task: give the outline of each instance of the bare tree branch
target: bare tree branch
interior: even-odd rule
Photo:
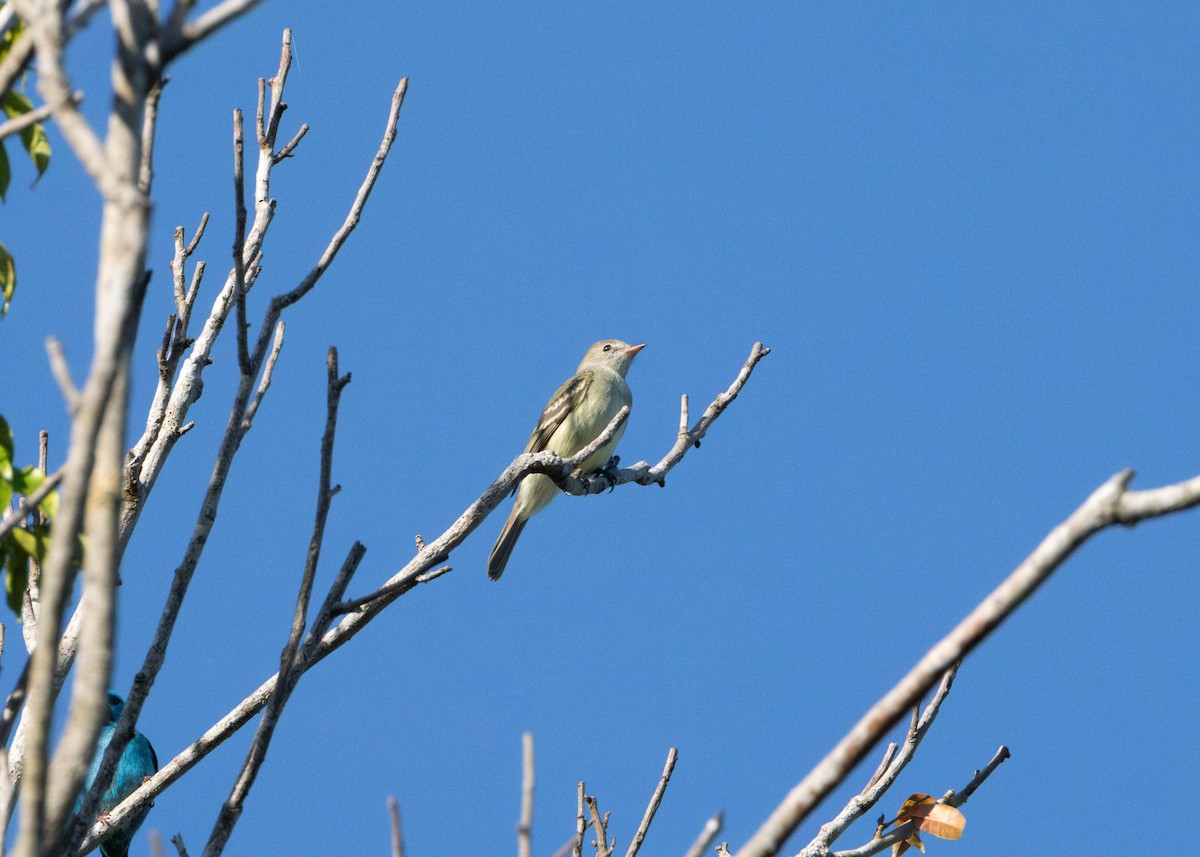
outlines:
[[[168,378],[169,393],[165,403],[159,403],[157,395],[144,436],[136,446],[131,473],[136,478],[122,513],[121,530],[122,547],[128,542],[145,502],[177,440],[183,435],[189,409],[201,396],[203,371],[212,362],[211,353],[239,294],[236,269],[231,268],[207,318],[194,341],[187,338],[188,322],[202,271],[199,264],[190,290],[186,293],[184,307],[179,306],[183,279],[182,262],[193,253],[208,219],[207,213],[191,243],[181,255],[178,248],[183,236],[178,236],[176,262],[172,262],[178,320],[170,359],[178,363],[185,348],[191,346],[191,352],[183,363],[172,387]],[[270,180],[274,164],[274,136],[259,139],[259,157],[255,180],[255,215],[244,243],[243,258],[247,280],[252,281],[265,237],[273,219],[275,201],[270,198]],[[278,102],[282,96],[282,85],[291,62],[290,31],[285,31],[279,69],[274,77],[273,100]],[[169,375],[174,376],[176,366],[171,364]]]
[[[885,754],[883,762],[861,792],[849,801],[835,819],[822,826],[817,836],[800,853],[799,857],[823,857],[829,853],[830,846],[857,820],[874,806],[888,790],[913,757],[918,747],[935,720],[943,702],[950,692],[958,667],[957,663],[944,673],[937,691],[918,718],[914,708],[914,718],[902,747],[897,755],[895,744],[891,744]]]
[[[34,54],[34,37],[32,32],[26,30],[19,35],[12,44],[8,52],[0,61],[0,92],[7,92],[25,71]]]
[[[80,393],[73,380],[62,343],[56,337],[48,337],[45,345],[51,368],[53,374],[67,405],[68,412],[73,415],[78,411],[80,404]]]
[[[177,851],[179,857],[188,857],[188,853],[181,834],[180,833],[176,833],[171,840]]]
[[[857,848],[832,853],[832,857],[868,857],[892,848],[896,844],[903,841],[916,832],[916,826],[911,820],[884,834],[880,831],[867,843]],[[970,796],[1010,754],[1007,747],[1002,745],[982,771],[976,770],[970,783],[958,793],[952,791],[938,802],[947,804],[956,808],[962,806]],[[818,853],[826,855],[831,853],[826,850]],[[800,854],[809,854],[808,848]]]
[[[325,430],[321,441],[317,509],[302,579],[289,635],[280,658],[279,678],[231,794],[222,807],[203,852],[203,857],[218,857],[222,852],[241,814],[244,803],[263,763],[277,723],[294,687],[293,674],[306,623],[309,603],[334,490],[331,481],[333,449],[341,393],[351,378],[350,374],[339,376],[337,350],[330,347],[327,361],[327,410]]]
[[[96,293],[95,344],[91,369],[75,410],[65,470],[63,496],[42,581],[42,613],[38,624],[44,643],[31,653],[28,702],[22,724],[26,741],[14,741],[14,753],[26,746],[28,758],[14,762],[26,774],[21,831],[14,853],[28,857],[41,853],[44,842],[57,836],[62,820],[73,804],[107,708],[104,694],[110,673],[113,593],[119,560],[115,524],[121,498],[124,421],[128,394],[128,368],[146,285],[145,252],[148,200],[135,183],[142,157],[140,136],[151,74],[143,52],[131,49],[131,42],[146,37],[145,19],[120,17],[128,10],[114,2],[114,21],[127,26],[113,69],[113,107],[104,144],[78,110],[62,59],[68,36],[64,2],[35,4],[29,0],[13,0],[29,28],[38,57],[38,89],[66,139],[104,197]],[[49,724],[59,686],[56,641],[75,574],[72,561],[81,524],[86,527],[88,551],[82,602],[94,615],[90,623],[81,623],[83,654],[66,725],[52,764],[47,765]]]
[[[258,386],[253,397],[247,406],[242,421],[243,431],[248,431],[252,426],[253,420],[270,386],[273,376],[274,369],[284,344],[285,325],[283,321],[278,321],[276,327],[271,349],[267,356]]]
[[[162,431],[180,359],[192,341],[187,338],[188,323],[205,267],[204,262],[197,262],[191,285],[186,284],[185,263],[194,253],[205,231],[209,218],[207,211],[203,216],[190,242],[184,246],[185,232],[183,226],[177,226],[174,232],[175,254],[170,264],[176,312],[169,317],[163,343],[157,354],[158,380],[142,436],[132,447],[128,457],[129,498],[127,505],[141,502],[144,498],[139,489],[143,462],[150,448]]]
[[[116,200],[135,190],[124,184],[118,171],[110,161],[105,145],[80,111],[73,98],[74,90],[66,73],[63,58],[67,40],[63,10],[56,4],[42,8],[30,0],[13,0],[18,12],[27,23],[38,58],[38,89],[45,103],[52,106],[53,115],[64,137],[95,184],[107,200]]]
[[[180,21],[178,26],[164,34],[163,52],[165,61],[172,59],[260,4],[261,0],[224,0],[216,6],[203,13],[192,22],[184,24]],[[186,4],[180,3],[186,14],[194,5],[194,0],[187,0]]]
[[[391,849],[392,857],[404,857],[404,849],[399,807],[397,799],[393,796],[388,797],[388,805],[391,824]]]
[[[29,663],[27,659],[13,690],[6,699],[4,708],[0,715],[0,757],[3,761],[5,771],[9,770],[9,759],[12,753],[5,748],[19,712],[24,703],[29,672]],[[17,797],[17,784],[20,778],[0,775],[0,811],[0,842],[7,842],[8,825],[14,810]]]
[[[702,857],[708,850],[723,826],[723,812],[717,812],[708,820],[698,836],[686,853],[684,857]]]
[[[363,209],[395,139],[398,122],[408,85],[408,78],[402,78],[392,96],[391,107],[383,139],[345,220],[314,267],[295,289],[272,300],[272,306],[281,310],[303,297],[317,282],[336,256],[338,252],[358,224]]]
[[[535,780],[534,739],[532,732],[525,732],[522,737],[522,795],[520,821],[517,828],[518,850],[518,857],[532,857],[532,832]]]
[[[211,361],[212,348],[237,300],[236,270],[231,269],[207,319],[182,365],[165,409],[160,430],[145,450],[132,500],[124,508],[121,528],[122,547],[128,540],[169,453],[182,433],[189,408],[199,399],[202,389],[201,377],[204,369]],[[292,60],[290,30],[285,30],[278,69],[271,81],[270,118],[260,142],[259,158],[255,178],[255,215],[246,236],[243,257],[248,285],[255,279],[262,245],[274,214],[275,202],[270,196],[270,177],[277,160],[274,152],[275,136],[285,105],[281,98]],[[315,285],[353,229],[395,137],[399,114],[397,99],[394,95],[383,139],[344,224],[335,234],[317,265],[292,292],[271,301],[261,331],[257,350],[264,353],[269,347],[271,333],[282,311]],[[402,81],[397,90],[402,103],[406,81]]]
[[[167,80],[160,76],[152,82],[147,93],[144,109],[141,142],[141,158],[138,174],[138,186],[142,193],[149,194],[153,181],[153,157],[156,135],[159,103]]]
[[[244,196],[244,180],[243,175],[244,159],[243,122],[241,109],[234,109],[234,155],[235,217],[235,236],[232,250],[235,282],[235,302],[237,314],[237,322],[236,334],[239,366],[243,375],[251,374],[251,365],[247,342],[246,293],[244,246],[245,242],[246,210]]]
[[[37,639],[38,618],[40,614],[40,589],[41,567],[35,556],[29,559],[28,583],[22,597],[22,607],[21,630],[27,653],[32,651]],[[43,429],[39,434],[39,449],[38,466],[42,473],[48,473],[48,455],[49,433]],[[34,512],[35,522],[40,525],[47,524],[48,518],[40,509],[35,507]],[[8,771],[7,752],[5,752],[1,771]],[[8,821],[6,813],[0,827],[1,832]],[[3,811],[4,801],[0,800],[0,812]],[[3,743],[7,742],[8,733],[6,729]],[[6,841],[0,831],[0,842]],[[22,671],[22,683],[27,673]],[[60,472],[54,475],[57,481]]]
[[[661,802],[677,760],[677,750],[673,746],[669,751],[662,775],[643,817],[626,853],[626,857],[636,857],[650,825],[651,824]]]
[[[609,857],[615,845],[615,840],[611,846],[607,838],[607,823],[608,817],[607,812],[603,819],[600,817],[596,798],[585,794],[585,801],[591,818],[591,822],[596,838],[593,842],[596,848],[597,857]]]
[[[133,734],[133,726],[155,675],[161,666],[174,621],[215,516],[215,511],[232,457],[245,431],[240,425],[254,379],[244,377],[234,404],[231,421],[193,538],[175,580],[158,631],[148,653],[146,664],[135,680],[108,751],[107,761],[114,761]],[[235,278],[232,272],[217,302],[169,401],[162,427],[147,454],[136,490],[130,491],[133,501],[124,505],[118,547],[123,549],[143,506],[143,501],[161,469],[166,454],[188,427],[179,424],[191,403],[200,396],[199,372],[209,362],[208,353],[232,305]],[[246,239],[246,258],[250,260],[249,281],[256,275],[259,250],[274,209],[274,201],[263,197],[256,206],[256,219]],[[74,658],[77,629],[82,626],[82,610],[78,608],[59,647],[63,654],[54,677],[61,684]],[[254,367],[262,367],[270,339],[270,332],[283,306],[273,305],[263,326],[253,360]],[[269,151],[261,155],[257,187],[264,192],[273,161]],[[386,147],[376,156],[364,185],[368,191],[377,176]],[[394,139],[398,114],[394,107],[385,132],[385,140]],[[14,744],[14,770],[21,772],[21,754],[16,751],[24,746],[20,734]],[[355,224],[366,196],[361,188],[352,213]],[[112,769],[103,764],[95,788],[101,788]],[[345,241],[349,231],[345,226],[334,236],[337,248]],[[327,249],[321,273],[333,257]],[[306,279],[309,290],[318,278],[311,274]],[[291,62],[288,51],[280,62]],[[111,826],[116,826],[120,819],[114,818]]]
[[[584,812],[585,804],[585,785],[583,781],[579,781],[577,788],[577,813],[576,834],[572,852],[573,857],[581,857],[584,835],[587,825]]]
[[[1125,470],[1111,477],[1062,523],[1053,529],[1013,573],[937,644],[893,688],[879,700],[816,767],[787,796],[738,853],[737,857],[766,857],[777,854],[787,838],[823,797],[839,783],[868,751],[929,688],[948,667],[971,651],[1011,614],[1081,545],[1094,534],[1114,524],[1132,525],[1142,520],[1200,505],[1200,476],[1173,485],[1142,491],[1127,490],[1133,471]]]

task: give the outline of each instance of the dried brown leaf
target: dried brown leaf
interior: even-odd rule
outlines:
[[[957,809],[946,804],[938,803],[932,796],[918,793],[910,796],[904,803],[896,819],[896,824],[902,824],[910,820],[914,822],[918,830],[943,839],[956,840],[962,836],[965,825],[965,816]]]

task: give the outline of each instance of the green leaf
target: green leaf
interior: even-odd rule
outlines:
[[[22,93],[12,90],[4,93],[0,98],[0,107],[9,118],[15,118],[25,114],[33,109],[33,104],[31,100]]]
[[[0,318],[7,313],[16,284],[15,264],[13,258],[1,241],[0,244]]]
[[[7,484],[11,492],[13,477],[12,461],[14,453],[14,444],[11,430],[6,420],[0,415],[0,482]],[[0,506],[7,506],[7,499]]]
[[[13,44],[16,40],[26,28],[25,22],[19,19],[15,24],[6,31],[0,39],[0,60],[2,60],[10,51]]]
[[[42,123],[35,123],[20,132],[22,143],[38,171],[39,179],[49,165],[51,151],[49,142]],[[33,110],[33,102],[21,92],[9,91],[0,96],[0,108],[11,118],[19,117]]]
[[[31,465],[13,471],[12,482],[14,491],[26,496],[31,495],[46,480],[46,475],[40,468]]]
[[[13,491],[28,497],[38,489],[46,479],[46,475],[40,468],[33,466],[27,466],[14,471],[12,483]],[[46,518],[52,521],[57,514],[58,508],[58,491],[52,491],[39,503],[39,508]]]
[[[8,532],[20,548],[39,563],[46,562],[46,552],[50,550],[50,533],[40,528],[31,531],[22,527],[15,527]]]
[[[36,123],[20,131],[23,145],[37,169],[39,180],[50,164],[51,151],[50,144],[42,123]]]
[[[6,151],[2,143],[0,143],[0,202],[6,201],[6,193],[10,183],[11,177],[10,167]]]
[[[26,557],[19,551],[4,551],[4,544],[0,541],[0,568],[5,568],[5,577],[6,599],[9,607],[19,618],[22,614],[23,596],[28,586],[28,566]]]
[[[11,530],[9,534],[20,549],[33,558],[40,564],[43,564],[50,545],[49,530],[40,526],[32,529],[18,527]]]
[[[59,508],[59,495],[58,491],[51,491],[42,501],[39,508],[47,520],[52,522],[57,516]]]

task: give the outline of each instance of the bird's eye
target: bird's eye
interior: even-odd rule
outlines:
[[[605,344],[603,348],[603,352],[608,352],[612,350],[612,348],[611,344]]]

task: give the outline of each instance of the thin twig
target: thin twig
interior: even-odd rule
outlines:
[[[244,150],[242,110],[234,109],[234,177],[235,199],[235,235],[232,249],[235,275],[236,333],[239,366],[243,375],[253,374],[248,348],[247,336],[245,266],[244,252],[246,220],[246,210],[244,196]]]
[[[252,426],[253,420],[270,386],[276,364],[284,344],[285,325],[283,321],[279,321],[276,326],[271,348],[264,365],[259,384],[251,400],[246,408],[242,421],[243,431],[248,431]]]
[[[593,830],[596,836],[594,843],[598,857],[609,857],[613,849],[607,839],[607,813],[604,819],[600,817],[596,799],[589,795],[584,797],[590,815]]]
[[[392,96],[391,107],[384,136],[369,169],[346,218],[309,274],[291,291],[274,299],[271,304],[281,309],[297,301],[312,288],[324,273],[359,222],[363,208],[370,195],[396,136],[396,131],[408,84],[408,78],[402,78]]]
[[[532,849],[532,832],[535,780],[534,740],[532,732],[525,732],[522,737],[522,795],[520,820],[517,828],[518,850],[518,857],[531,857]]]
[[[684,857],[702,857],[706,854],[712,843],[723,827],[723,813],[719,811],[708,820],[698,836],[686,853]]]
[[[155,145],[159,102],[168,79],[160,76],[150,86],[145,102],[141,139],[142,149],[138,177],[138,187],[145,194],[149,194],[153,180],[153,157]]]
[[[273,157],[274,162],[278,163],[286,158],[292,157],[294,151],[301,141],[306,135],[310,129],[309,124],[302,124],[297,132],[290,141],[281,148]]]
[[[46,341],[46,348],[52,372],[68,407],[68,411],[73,414],[78,410],[80,403],[80,393],[73,380],[62,343],[56,337],[48,337]]]
[[[893,760],[898,749],[898,745],[894,742],[889,742],[888,746],[885,751],[884,755],[875,771],[864,788],[865,791],[878,782],[888,770]]]
[[[178,857],[188,857],[188,853],[183,840],[181,833],[176,833],[171,840],[178,853]]]
[[[651,824],[661,802],[677,760],[677,748],[671,747],[668,753],[662,775],[649,803],[642,820],[634,836],[626,853],[626,857],[636,857],[650,825]]]
[[[1003,762],[1012,756],[1007,746],[1001,745],[991,760],[983,769],[975,771],[974,777],[967,786],[960,790],[952,797],[943,801],[955,807],[959,807],[969,799],[974,792],[991,774]]]
[[[190,408],[199,398],[202,390],[201,375],[212,359],[213,346],[236,302],[236,272],[231,269],[202,330],[198,333],[189,357],[183,362],[166,407],[162,429],[145,452],[144,461],[137,475],[136,501],[126,505],[121,522],[121,545],[126,544],[169,453],[180,436]],[[374,158],[347,218],[322,255],[321,261],[295,290],[272,301],[263,320],[256,352],[266,354],[275,325],[284,309],[313,287],[357,223],[366,200],[395,137],[399,113],[394,95],[381,146]],[[253,282],[257,274],[261,248],[273,218],[275,202],[270,195],[270,177],[275,164],[272,135],[261,142],[255,181],[255,218],[246,235],[244,253],[247,286]],[[290,32],[285,30],[279,68],[271,80],[272,128],[278,128],[276,113],[281,111],[283,86],[291,63]]]
[[[172,390],[180,362],[186,350],[192,343],[187,334],[191,314],[205,269],[205,262],[199,261],[195,266],[190,286],[186,282],[186,262],[194,253],[206,229],[210,214],[204,212],[190,242],[184,245],[185,231],[183,226],[176,226],[174,232],[174,255],[170,264],[175,308],[176,312],[169,317],[161,346],[156,356],[159,376],[142,435],[130,450],[127,463],[129,495],[123,514],[128,519],[130,508],[140,506],[149,490],[143,477],[143,464],[151,448],[158,440],[164,429],[172,396]],[[177,439],[183,432],[177,417],[171,429]]]
[[[326,423],[320,449],[317,506],[310,542],[289,636],[281,654],[279,678],[232,791],[222,807],[203,852],[203,857],[216,857],[221,854],[241,814],[243,805],[263,764],[278,721],[300,674],[293,675],[296,665],[296,655],[303,639],[309,604],[333,493],[331,478],[333,452],[340,396],[351,376],[339,376],[337,350],[330,347],[327,360],[327,388]]]
[[[398,800],[393,796],[389,796],[387,802],[390,816],[391,826],[391,847],[392,857],[404,857],[404,849],[400,815]]]
[[[17,785],[19,781],[20,770],[14,771],[10,769],[11,754],[6,748],[9,736],[15,723],[17,715],[25,701],[25,693],[29,672],[29,662],[27,659],[13,690],[7,698],[3,710],[0,714],[0,758],[3,762],[3,766],[0,770],[0,842],[7,841],[8,827],[18,794]]]
[[[41,566],[36,557],[31,556],[29,562],[28,583],[22,598],[22,611],[21,632],[27,653],[31,652],[36,644],[40,603]],[[49,433],[43,429],[39,434],[39,447],[38,468],[43,473],[48,473],[48,453]],[[40,508],[41,498],[34,510],[34,521],[40,525],[45,525],[49,519]],[[4,739],[0,744],[7,742],[7,733]],[[7,757],[3,768],[7,770]],[[4,841],[3,835],[0,835],[0,842]],[[0,527],[1,535],[4,527]]]
[[[580,781],[577,786],[577,807],[576,834],[572,851],[573,857],[581,857],[584,835],[586,828],[584,811],[585,801],[585,785],[583,781]]]
[[[892,786],[900,774],[911,760],[924,737],[928,733],[952,687],[958,668],[957,662],[942,677],[939,687],[923,712],[914,707],[913,712],[914,716],[904,742],[897,753],[895,744],[891,744],[885,755],[886,766],[882,764],[862,791],[851,800],[834,819],[821,827],[817,835],[800,853],[800,857],[825,857],[833,843],[858,819],[868,812]]]
[[[162,49],[164,61],[168,61],[200,42],[258,5],[263,0],[224,0],[216,6],[204,12],[192,22],[180,25],[177,30],[166,34],[168,38]],[[188,0],[185,8],[190,9],[194,4],[194,0]]]

